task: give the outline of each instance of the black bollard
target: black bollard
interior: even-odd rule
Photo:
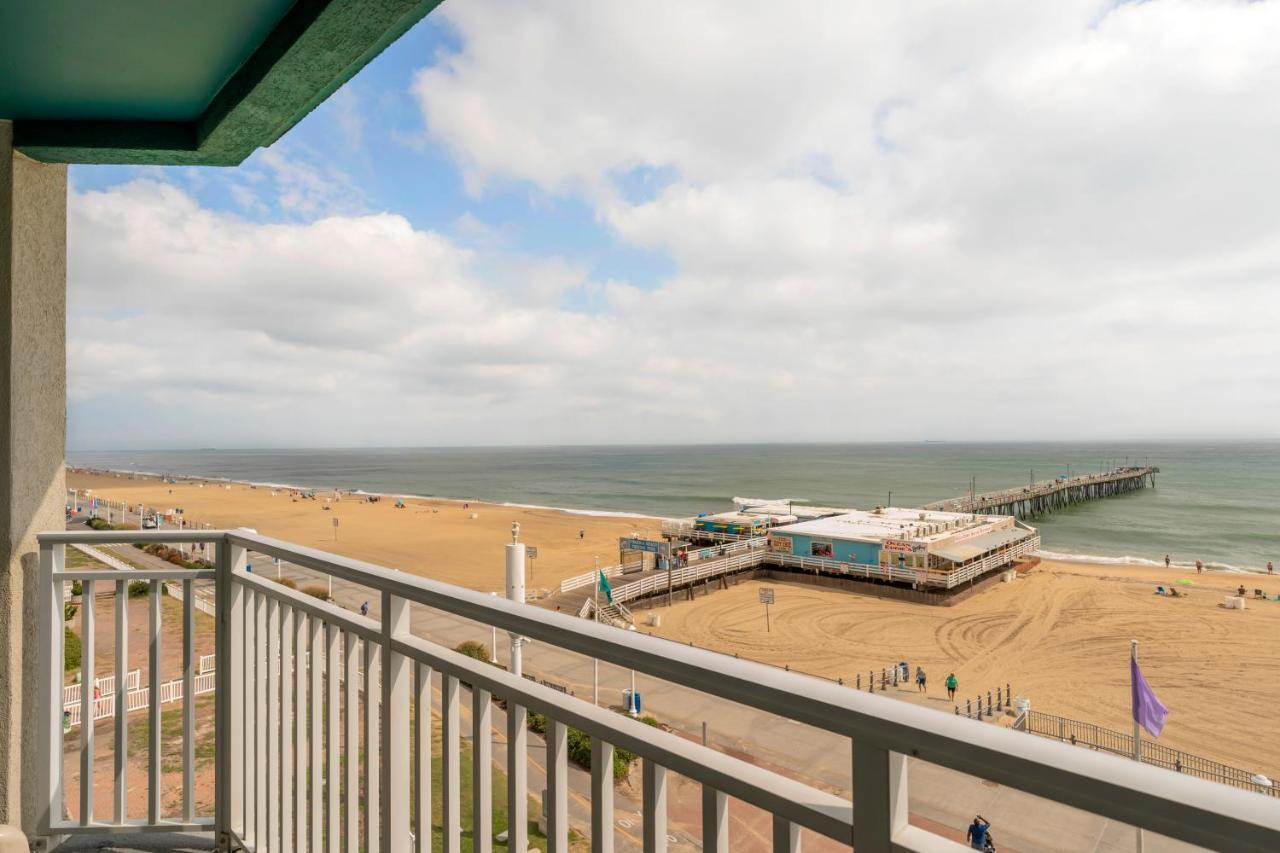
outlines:
[[[861,689],[861,683],[860,672],[856,677],[856,689],[859,690]]]
[[[966,717],[972,719],[972,700],[967,698],[966,703]]]
[[[843,686],[843,681],[842,677],[838,677],[838,684],[841,686]]]
[[[785,670],[789,672],[790,671],[789,664],[790,663],[786,664],[785,665]]]
[[[988,691],[987,696],[987,716],[989,717],[993,715],[992,704],[992,695],[990,691]]]
[[[997,688],[996,695],[996,701],[997,703],[996,708],[997,712],[1003,712],[1003,702],[1001,690],[1000,688]]]
[[[895,666],[893,669],[893,684],[896,688],[899,684],[899,675],[900,671],[898,667]]]
[[[869,692],[874,692],[874,674],[871,670],[869,672],[868,688]]]

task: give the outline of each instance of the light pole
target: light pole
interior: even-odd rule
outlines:
[[[512,542],[506,546],[507,599],[524,605],[526,599],[525,584],[526,546],[518,542],[519,526],[518,522],[512,522]],[[522,676],[522,648],[523,638],[514,632],[510,634],[511,650],[510,672],[517,676]]]

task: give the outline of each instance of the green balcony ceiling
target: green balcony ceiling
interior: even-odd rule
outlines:
[[[49,162],[214,165],[237,165],[257,148],[271,144],[440,2],[436,0],[38,0],[0,0],[0,118],[14,121],[14,145],[30,157]]]

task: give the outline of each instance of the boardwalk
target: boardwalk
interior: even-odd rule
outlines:
[[[940,511],[1010,515],[1020,518],[1039,516],[1078,503],[1125,493],[1154,485],[1158,468],[1151,466],[1117,468],[1106,472],[1038,482],[1031,485],[971,496],[967,495],[927,504],[922,509]]]

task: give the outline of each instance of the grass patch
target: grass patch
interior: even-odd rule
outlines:
[[[82,656],[81,641],[79,635],[70,628],[64,628],[64,673],[80,669]]]
[[[472,786],[473,758],[470,740],[462,740],[459,752],[461,850],[474,851]],[[433,733],[433,780],[432,851],[443,851],[442,797],[443,783],[442,741],[438,721]],[[492,831],[495,836],[506,829],[508,821],[507,775],[495,766],[492,771]],[[547,839],[537,827],[537,818],[540,808],[540,800],[530,795],[527,806],[529,847],[542,851],[547,850]],[[493,850],[507,850],[507,844],[494,840]]]
[[[95,569],[106,568],[102,563],[79,549],[68,547],[65,551],[65,566],[70,569],[90,568]]]

